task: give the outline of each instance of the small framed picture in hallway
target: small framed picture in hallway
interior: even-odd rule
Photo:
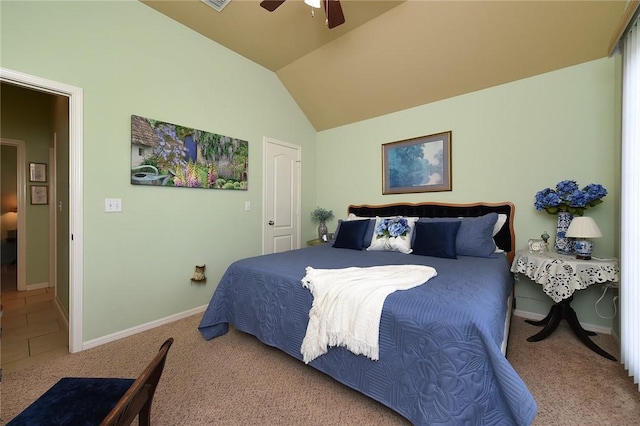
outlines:
[[[48,205],[48,187],[41,185],[33,185],[29,188],[31,189],[30,197],[30,201],[32,205]]]
[[[43,163],[29,163],[29,176],[31,182],[47,182],[47,165]]]

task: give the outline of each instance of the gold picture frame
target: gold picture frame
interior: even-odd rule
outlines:
[[[30,203],[33,205],[48,205],[48,186],[40,185],[32,185],[30,188]]]
[[[452,191],[451,162],[451,147],[452,131],[439,133],[396,142],[382,144],[383,186],[382,190],[383,194],[393,194],[448,191]]]

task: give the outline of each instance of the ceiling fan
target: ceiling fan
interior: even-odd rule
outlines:
[[[312,7],[319,8],[321,1],[324,7],[326,18],[326,23],[329,29],[333,28],[344,23],[345,21],[344,15],[339,0],[304,0],[304,2]],[[285,0],[263,0],[259,5],[270,12],[272,12],[285,2]]]

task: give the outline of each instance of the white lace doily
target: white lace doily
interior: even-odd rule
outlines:
[[[517,251],[510,271],[516,274],[523,274],[543,287],[543,291],[557,303],[570,297],[577,290],[584,289],[594,283],[617,282],[619,278],[618,260],[601,260],[597,259],[585,260],[579,260],[571,255],[561,255],[553,252],[533,253],[526,251]]]

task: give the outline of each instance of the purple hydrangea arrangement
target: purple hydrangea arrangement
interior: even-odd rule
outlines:
[[[382,220],[376,225],[375,232],[377,239],[382,238],[396,237],[400,237],[404,238],[411,229],[408,222],[407,218],[387,218]]]
[[[601,184],[590,184],[580,189],[575,180],[563,180],[557,184],[555,188],[546,188],[536,193],[534,207],[540,211],[544,210],[550,214],[555,214],[559,212],[568,212],[572,214],[582,216],[585,209],[596,206],[602,203],[602,198],[607,195],[607,191]]]

